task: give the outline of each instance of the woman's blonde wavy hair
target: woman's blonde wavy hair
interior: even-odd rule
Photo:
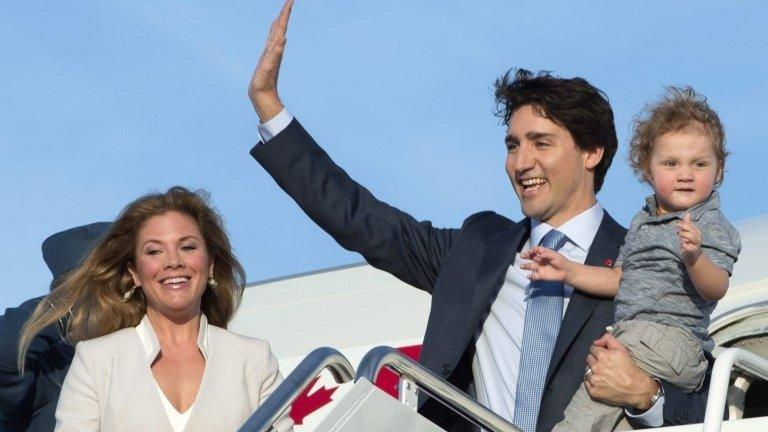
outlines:
[[[128,301],[123,301],[123,296],[134,284],[128,269],[129,263],[135,263],[135,251],[138,232],[148,219],[172,211],[187,215],[195,220],[200,230],[211,261],[215,263],[213,273],[217,286],[208,285],[203,293],[201,308],[210,324],[226,328],[240,302],[245,282],[244,270],[234,255],[220,215],[208,205],[209,195],[201,190],[193,192],[181,186],[173,186],[165,192],[145,195],[127,205],[107,232],[79,267],[71,272],[37,307],[22,329],[17,359],[20,371],[24,369],[24,360],[31,341],[41,330],[67,316],[64,333],[72,344],[105,335],[121,329],[138,325],[146,311],[146,299],[141,290],[137,290]]]

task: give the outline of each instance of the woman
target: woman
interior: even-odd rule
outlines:
[[[56,412],[56,431],[100,431],[124,430],[183,431],[236,430],[281,381],[276,360],[267,342],[236,335],[225,330],[240,301],[245,278],[243,269],[234,256],[220,218],[206,203],[205,197],[181,187],[173,187],[165,193],[141,197],[126,207],[100,242],[76,271],[49,295],[49,301],[42,302],[26,325],[20,342],[19,357],[21,365],[30,341],[42,328],[68,314],[67,335],[76,346],[75,356],[64,383]],[[276,425],[279,431],[291,429],[291,419],[283,418]]]

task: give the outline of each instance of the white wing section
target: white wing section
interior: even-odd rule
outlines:
[[[230,326],[235,333],[261,338],[269,341],[285,375],[312,349],[322,346],[334,347],[343,353],[355,367],[364,354],[371,348],[378,345],[405,346],[421,344],[429,311],[430,296],[367,264],[362,263],[250,284],[246,289],[241,306]]]

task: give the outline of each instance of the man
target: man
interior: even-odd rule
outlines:
[[[5,347],[0,352],[0,431],[28,431],[33,432],[53,431],[55,424],[54,415],[61,387],[74,354],[74,349],[62,335],[63,331],[62,323],[45,328],[30,343],[23,374],[18,373],[17,358],[19,339],[23,326],[41,301],[45,301],[46,295],[26,301],[16,308],[9,308],[0,318],[0,346]],[[75,269],[110,225],[104,221],[70,229],[50,236],[43,242],[42,249],[43,257],[54,278],[50,285],[52,290],[71,270]]]
[[[637,425],[655,426],[663,423],[687,423],[704,417],[701,394],[687,395],[642,373],[631,361],[623,347],[609,335],[599,338],[613,321],[612,300],[593,297],[561,285],[529,283],[520,268],[520,252],[539,244],[558,250],[573,260],[593,265],[612,265],[626,232],[601,207],[595,198],[617,147],[612,110],[603,94],[583,79],[563,79],[520,71],[513,77],[507,74],[495,84],[500,114],[508,126],[506,169],[527,219],[517,223],[491,212],[481,212],[467,218],[460,229],[437,229],[377,200],[371,193],[348,177],[284,108],[277,94],[277,78],[284,48],[288,18],[292,4],[289,0],[274,23],[248,92],[262,123],[259,128],[263,141],[250,152],[316,223],[347,249],[360,252],[369,263],[432,295],[431,310],[422,348],[421,363],[462,390],[475,394],[480,402],[526,431],[549,431],[563,416],[564,407],[584,380],[592,396],[606,402],[627,407],[627,413]],[[448,431],[470,430],[468,423],[432,399],[421,403],[419,412]]]

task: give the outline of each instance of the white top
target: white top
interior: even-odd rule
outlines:
[[[160,353],[160,346],[155,333],[146,314],[136,329],[141,344],[144,349],[149,368]],[[170,423],[175,432],[182,432],[185,428],[192,412],[196,404],[196,400],[184,413],[180,413],[167,398],[153,376],[153,382],[157,390]],[[198,340],[198,346],[206,359],[207,357],[209,333],[209,329],[207,323],[207,319],[204,314],[201,314],[199,327]]]
[[[478,400],[490,409],[510,421],[513,417],[524,320],[526,303],[526,296],[530,281],[526,277],[526,271],[520,269],[521,259],[517,252],[514,262],[507,272],[504,283],[493,305],[476,342],[476,353],[472,363],[473,375]],[[568,237],[568,242],[558,251],[571,260],[583,264],[602,219],[604,211],[598,202],[591,208],[569,220],[557,229]],[[267,142],[286,128],[295,117],[285,107],[276,116],[257,127],[263,142]],[[625,409],[625,413],[636,422],[656,428],[663,424],[663,409],[664,399],[663,394],[650,409],[638,415],[632,409]],[[532,243],[538,245],[542,237],[553,227],[532,219],[530,240],[524,245],[523,251],[530,249]],[[565,284],[563,314],[566,310],[573,288]]]
[[[194,404],[183,413],[178,412],[162,391],[156,381],[155,386],[160,396],[164,408],[174,432],[182,432],[186,426],[193,408],[194,408]]]

